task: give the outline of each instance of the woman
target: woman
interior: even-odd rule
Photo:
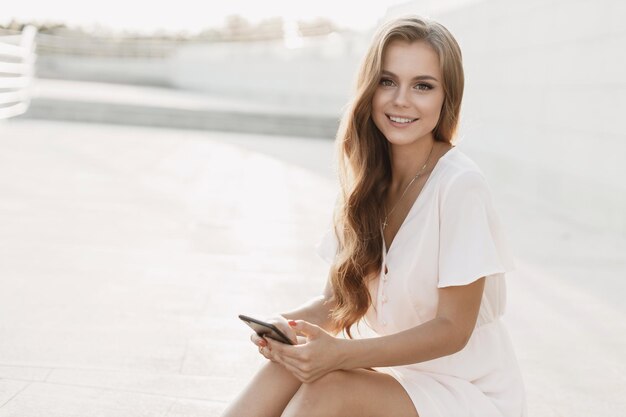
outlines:
[[[378,30],[359,70],[355,97],[343,119],[336,139],[342,192],[335,211],[333,227],[318,246],[319,254],[332,264],[324,294],[297,309],[270,320],[299,345],[291,346],[252,334],[252,340],[269,361],[223,415],[228,417],[267,416],[338,416],[423,417],[498,416],[517,417],[525,415],[524,388],[509,337],[500,319],[505,303],[504,273],[512,268],[486,181],[479,168],[452,144],[458,123],[464,83],[461,52],[452,35],[440,24],[413,16],[390,21]],[[354,333],[370,328],[370,338]],[[343,330],[350,338],[333,337]]]

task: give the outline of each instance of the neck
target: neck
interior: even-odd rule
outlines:
[[[390,186],[392,190],[400,190],[404,189],[421,169],[430,154],[430,158],[424,172],[428,172],[432,167],[433,164],[436,144],[434,139],[430,136],[426,137],[409,145],[397,145],[391,144],[390,151],[390,157],[392,177]]]

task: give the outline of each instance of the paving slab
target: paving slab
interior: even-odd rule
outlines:
[[[129,416],[144,417],[166,415],[175,403],[175,399],[165,397],[115,390],[97,389],[71,385],[64,385],[33,382],[0,409],[0,417],[77,417],[81,416],[100,417],[125,417]]]
[[[39,381],[44,381],[47,377],[52,371],[51,368],[32,367],[12,366],[0,366],[0,380],[6,379],[4,380]]]

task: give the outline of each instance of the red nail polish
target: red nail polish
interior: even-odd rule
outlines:
[[[297,322],[293,320],[291,320],[287,323],[291,326],[292,326],[292,327],[297,325]]]
[[[259,343],[260,346],[265,347],[267,346],[267,342],[264,340],[260,340]]]

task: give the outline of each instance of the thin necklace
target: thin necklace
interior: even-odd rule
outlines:
[[[405,189],[401,196],[393,207],[390,212],[385,214],[385,217],[382,226],[384,232],[388,224],[388,219],[390,215],[391,215],[405,195],[408,190],[413,183],[423,172],[427,165],[431,155],[434,147],[434,143],[433,143],[426,161],[422,167],[405,188]]]

